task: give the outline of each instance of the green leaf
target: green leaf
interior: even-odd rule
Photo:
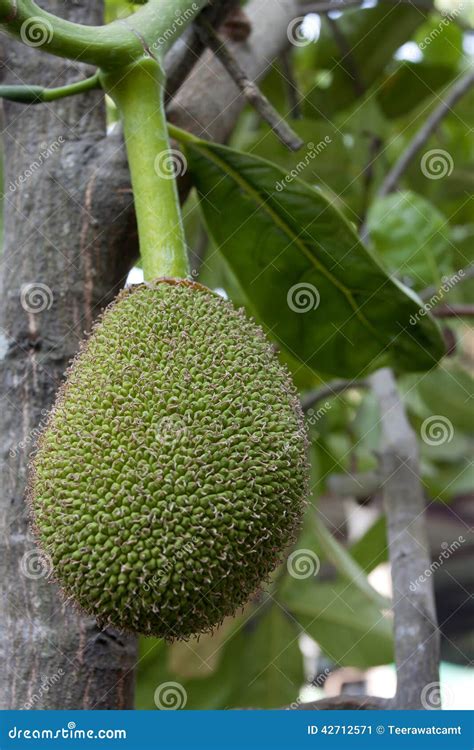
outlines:
[[[423,20],[423,14],[419,9],[409,5],[388,6],[383,3],[374,8],[344,12],[343,16],[335,21],[341,36],[345,39],[344,50],[336,39],[333,30],[326,19],[323,24],[321,38],[315,46],[315,68],[320,71],[326,69],[330,76],[330,85],[323,88],[316,83],[305,95],[305,112],[310,116],[325,116],[330,118],[336,112],[347,107],[359,98],[356,88],[355,71],[364,90],[369,89],[383,73],[385,67],[391,60],[394,53],[413,33]],[[351,50],[349,56],[345,50]]]
[[[464,32],[456,19],[460,20],[459,13],[453,14],[453,18],[446,14],[432,13],[427,19],[417,30],[414,36],[414,40],[418,45],[423,54],[423,58],[426,62],[435,63],[441,62],[452,67],[458,66],[462,58]],[[461,10],[464,4],[461,0],[457,10]]]
[[[324,555],[334,566],[341,577],[355,587],[359,589],[364,596],[378,607],[387,608],[391,607],[391,602],[384,597],[372,587],[367,578],[364,571],[354,558],[336,538],[329,530],[321,519],[317,515],[313,519],[313,530],[319,545]]]
[[[270,162],[218,145],[192,139],[187,145],[187,154],[209,231],[237,277],[255,313],[281,345],[317,372],[348,377],[359,376],[385,365],[401,371],[423,370],[432,367],[444,353],[444,347],[437,325],[425,316],[411,326],[409,317],[417,315],[422,303],[398,283],[390,279],[363,246],[352,227],[319,191],[297,179],[288,180],[285,172]]]
[[[207,679],[195,679],[184,683],[188,698],[187,708],[211,709],[216,708],[279,708],[296,701],[304,681],[303,662],[298,643],[299,632],[294,622],[280,607],[266,603],[263,607],[259,607],[245,623],[239,622],[239,626],[221,649],[219,664],[213,675]]]
[[[449,420],[453,430],[472,435],[474,420],[474,403],[472,397],[474,382],[472,375],[455,361],[450,363],[447,359],[445,363],[419,379],[412,376],[404,377],[401,381],[401,387],[405,393],[404,397],[411,411],[415,413],[421,422],[434,416],[439,415]]]
[[[439,464],[424,462],[423,470],[423,482],[429,494],[433,499],[442,501],[448,503],[458,495],[471,495],[474,484],[474,466],[472,462],[468,457],[456,464]]]
[[[288,576],[280,593],[280,599],[295,617],[306,633],[315,639],[329,658],[341,666],[353,666],[363,668],[391,662],[393,658],[392,626],[389,619],[356,587],[344,581],[320,582],[313,577],[299,580]]]
[[[442,63],[436,64],[422,62],[418,63],[403,61],[393,72],[384,79],[377,92],[377,100],[385,116],[391,118],[395,118],[406,114],[423,103],[428,98],[455,77],[457,72],[456,68]]]
[[[451,271],[451,248],[448,221],[431,203],[421,196],[409,191],[392,194],[374,201],[368,212],[367,224],[371,242],[375,251],[389,272],[394,273],[401,278],[408,278],[416,289],[421,289],[433,284],[440,285],[442,275]]]
[[[474,401],[472,397],[474,390],[474,381],[470,373],[457,364],[447,364],[429,373],[419,381],[418,390],[423,400],[432,414],[441,414],[448,418],[452,424],[454,429],[466,432],[468,434],[472,434],[474,423]]]
[[[388,560],[388,551],[386,531],[386,522],[385,515],[381,515],[372,525],[361,538],[356,541],[352,546],[350,550],[351,555],[358,564],[368,573],[375,569],[378,565]]]

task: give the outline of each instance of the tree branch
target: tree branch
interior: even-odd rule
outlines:
[[[204,18],[200,17],[195,22],[202,35],[202,39],[213,52],[251,105],[255,108],[264,121],[268,123],[281,142],[291,150],[295,151],[302,147],[303,141],[289,126],[276,110],[267,98],[259,89],[255,82],[250,79],[232,52]]]
[[[401,178],[417,155],[441,122],[450,112],[455,105],[469,90],[474,84],[474,70],[471,70],[459,79],[448,89],[439,105],[435,108],[426,121],[416,134],[404,152],[385,178],[378,192],[378,197],[384,197],[395,190]]]
[[[166,69],[167,75],[165,100],[169,101],[173,95],[182,85],[206,49],[206,45],[199,31],[194,22],[173,45],[166,58]],[[203,9],[201,13],[212,27],[218,28],[227,17],[232,10],[239,6],[239,0],[222,0]]]
[[[466,305],[451,305],[445,304],[434,308],[431,312],[435,317],[442,318],[469,317],[474,317],[474,305],[464,304]]]
[[[4,180],[4,243],[1,260],[0,289],[0,397],[4,406],[0,411],[0,578],[3,587],[0,602],[0,709],[121,709],[133,707],[134,666],[136,662],[136,639],[111,629],[102,632],[94,618],[79,614],[48,579],[48,564],[35,547],[29,533],[24,497],[29,455],[68,364],[97,313],[115,297],[127,271],[126,250],[132,241],[128,210],[130,195],[111,193],[106,164],[100,181],[95,170],[107,137],[103,93],[90,90],[79,97],[64,98],[52,107],[30,107],[26,114],[23,105],[3,101]],[[44,87],[60,82],[66,86],[77,81],[78,68],[87,76],[91,71],[51,55],[40,56],[38,50],[5,38],[7,83],[34,79]],[[82,23],[101,23],[103,2],[67,4],[69,18]],[[64,0],[47,0],[49,10],[64,13]]]
[[[379,457],[381,473],[384,478],[382,488],[386,517],[393,592],[395,652],[397,675],[397,689],[393,707],[397,709],[423,709],[423,690],[429,685],[439,682],[439,633],[437,625],[432,578],[422,575],[431,565],[424,516],[425,503],[420,476],[417,439],[408,421],[403,404],[398,393],[395,379],[391,370],[383,368],[371,376],[372,387],[379,404],[381,414],[382,444]]]

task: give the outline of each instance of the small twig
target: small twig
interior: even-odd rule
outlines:
[[[166,57],[166,70],[167,74],[165,100],[169,101],[178,90],[187,78],[205,50],[206,45],[197,27],[193,24],[177,40]],[[239,6],[239,0],[223,0],[205,8],[201,14],[212,27],[218,27],[235,8]]]
[[[328,16],[327,21],[333,34],[335,40],[342,54],[342,58],[339,62],[351,80],[352,86],[357,97],[362,97],[366,90],[366,87],[363,81],[351,47],[336,21],[333,17]],[[343,65],[345,60],[346,66]]]
[[[52,101],[85,92],[94,89],[100,89],[99,74],[96,74],[81,81],[75,82],[65,86],[54,88],[30,85],[10,85],[0,86],[0,98],[24,104],[37,104]]]
[[[445,304],[437,307],[432,310],[432,314],[436,317],[441,318],[464,317],[474,317],[474,305],[464,304],[466,305],[451,305]]]
[[[303,411],[307,411],[320,401],[330,398],[351,389],[365,389],[369,387],[369,382],[362,380],[356,381],[346,380],[339,380],[329,384],[319,389],[312,391],[304,396],[301,400]]]
[[[289,116],[295,119],[300,119],[302,116],[302,111],[301,107],[302,101],[302,95],[300,91],[294,74],[290,50],[285,50],[280,56],[280,61],[285,80],[288,99],[290,108],[289,112]]]
[[[434,132],[440,123],[450,112],[455,105],[469,90],[474,84],[474,70],[471,70],[453,84],[446,93],[444,98],[431,114],[423,125],[418,131],[404,152],[384,180],[378,192],[378,197],[386,196],[395,190],[401,178],[418,153]]]
[[[363,225],[366,219],[367,213],[369,207],[371,191],[375,174],[375,166],[376,160],[382,148],[383,142],[379,135],[367,133],[370,138],[368,150],[368,160],[364,168],[362,179],[363,186],[362,197],[363,195],[361,215],[358,224]]]
[[[470,279],[474,278],[474,265],[471,265],[457,272],[450,277],[446,279],[444,285],[445,289],[441,289],[443,297],[456,286],[461,283]],[[433,285],[421,291],[419,295],[422,301],[429,300],[435,295],[440,293],[440,288]]]
[[[374,471],[355,474],[334,474],[329,476],[327,480],[327,486],[330,493],[342,498],[347,497],[352,497],[358,500],[373,497],[381,488],[382,481],[378,473]]]
[[[382,438],[381,442],[380,465],[381,474],[384,478],[382,488],[385,512],[387,519],[387,531],[393,590],[395,653],[397,673],[397,688],[393,708],[398,709],[423,709],[424,688],[432,684],[439,684],[439,632],[437,626],[432,577],[423,575],[431,564],[424,517],[425,503],[423,489],[420,478],[419,454],[417,438],[408,420],[392,371],[385,368],[371,376],[372,388],[380,406]]]
[[[294,152],[303,146],[303,142],[299,137],[280,116],[268,100],[262,93],[254,82],[250,80],[236,59],[220,37],[204,18],[200,17],[196,20],[196,25],[202,34],[203,41],[211,49],[248,101],[268,124],[283,143]]]

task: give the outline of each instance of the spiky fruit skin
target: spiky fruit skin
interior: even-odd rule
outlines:
[[[161,280],[122,292],[104,314],[71,367],[38,446],[33,466],[30,495],[35,530],[63,590],[104,625],[169,639],[184,638],[211,629],[242,606],[280,560],[301,519],[307,480],[305,427],[297,395],[286,370],[279,363],[261,329],[229,303],[197,284]]]

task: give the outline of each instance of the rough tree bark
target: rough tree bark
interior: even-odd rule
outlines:
[[[383,497],[387,523],[387,532],[393,591],[395,657],[397,673],[397,690],[391,707],[398,709],[422,709],[427,707],[426,693],[439,688],[439,638],[432,578],[419,575],[431,567],[425,516],[425,500],[420,476],[419,450],[416,436],[409,422],[398,392],[394,373],[385,367],[371,376],[372,388],[380,407],[381,433],[380,468],[382,477]]]
[[[115,193],[108,191],[106,166],[97,172],[105,126],[103,96],[95,92],[47,105],[25,107],[5,102],[3,136],[5,152],[5,232],[1,271],[0,338],[1,531],[0,574],[2,588],[0,619],[0,708],[126,708],[132,706],[135,640],[109,629],[101,632],[93,619],[79,615],[59,597],[55,587],[47,581],[48,561],[39,559],[29,532],[24,500],[28,456],[44,412],[50,406],[67,364],[98,311],[113,298],[123,281],[127,268],[126,246],[130,232],[129,193],[117,190],[121,175],[115,175]],[[24,82],[52,86],[79,79],[85,67],[42,54],[38,49],[5,40],[5,82],[18,84]],[[54,13],[85,24],[102,22],[102,2],[50,0],[42,5]]]
[[[66,367],[97,313],[115,296],[138,249],[128,172],[120,134],[105,138],[104,99],[98,91],[46,105],[26,106],[5,102],[3,122],[5,227],[0,282],[0,583],[0,708],[99,709],[131,708],[133,703],[133,670],[136,660],[136,641],[110,629],[100,631],[93,620],[77,613],[48,580],[48,561],[39,557],[30,535],[24,500],[28,459],[44,415],[51,404]],[[206,54],[171,106],[173,122],[221,141],[227,138],[245,102],[218,62]],[[232,46],[250,76],[258,80],[288,43],[286,26],[298,13],[297,0],[253,0],[248,11],[254,32],[248,42]],[[4,82],[57,86],[81,78],[85,67],[46,55],[39,50],[4,39]],[[80,23],[96,24],[102,22],[103,1],[90,3],[85,0],[44,0],[41,7]],[[271,13],[271,30],[266,20]]]

